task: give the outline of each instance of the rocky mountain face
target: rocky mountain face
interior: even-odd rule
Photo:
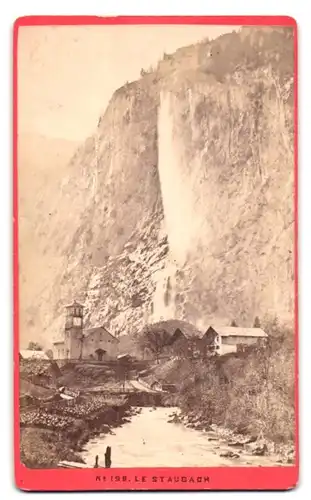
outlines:
[[[293,113],[293,35],[291,29],[267,28],[244,28],[241,32],[224,35],[218,39],[183,48],[171,55],[165,55],[156,68],[143,72],[139,80],[125,85],[115,92],[93,135],[77,150],[63,170],[56,188],[50,191],[48,182],[35,194],[43,203],[31,212],[32,229],[37,241],[37,262],[27,266],[27,281],[40,269],[36,287],[23,283],[23,307],[22,338],[30,335],[47,343],[62,334],[64,305],[76,297],[86,305],[86,327],[104,323],[113,334],[134,333],[146,323],[174,318],[190,322],[202,330],[212,321],[227,322],[234,318],[241,326],[252,324],[255,316],[276,315],[285,323],[293,321],[293,184],[294,168]]]

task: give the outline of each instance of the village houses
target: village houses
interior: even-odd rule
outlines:
[[[49,359],[45,352],[41,350],[21,349],[19,352],[19,359],[22,360],[35,360],[48,361]]]
[[[201,357],[214,354],[221,355],[238,352],[243,350],[250,345],[265,346],[268,336],[261,328],[248,328],[221,326],[212,325],[208,327],[203,336],[196,336],[188,332],[184,332],[178,328],[172,336],[169,346],[171,350],[178,356],[186,355],[192,357]]]
[[[247,328],[212,325],[207,328],[206,332],[202,335],[193,326],[185,323],[184,327],[176,328],[165,348],[165,352],[171,356],[195,358],[204,357],[208,355],[222,355],[241,351],[252,345],[264,346],[269,336],[260,328]],[[109,359],[117,359],[119,340],[108,331],[103,325],[84,331],[83,316],[84,306],[75,301],[66,307],[66,315],[64,329],[62,338],[53,343],[53,359],[84,360],[92,360],[103,361]]]
[[[220,355],[237,352],[242,350],[249,346],[253,345],[264,346],[266,343],[268,336],[261,328],[243,328],[239,327],[217,326],[213,325],[208,328],[203,337],[204,345]]]

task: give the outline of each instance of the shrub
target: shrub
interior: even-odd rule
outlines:
[[[295,410],[294,365],[294,353],[293,332],[279,325],[276,317],[266,322],[265,329],[270,335],[270,340],[267,348],[261,347],[250,349],[245,353],[221,357],[217,359],[211,359],[208,365],[202,362],[192,363],[188,360],[180,369],[179,376],[183,381],[180,386],[179,395],[179,404],[184,412],[200,415],[205,423],[212,423],[229,428],[239,433],[247,433],[262,436],[279,443],[292,442],[294,438]]]

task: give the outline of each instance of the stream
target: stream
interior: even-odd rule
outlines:
[[[281,466],[277,461],[277,457],[261,456],[254,456],[241,449],[232,448],[224,441],[217,437],[213,431],[207,432],[195,430],[178,423],[168,423],[169,417],[173,412],[179,412],[178,408],[155,408],[143,407],[139,413],[131,417],[131,421],[118,428],[114,429],[114,435],[102,434],[91,440],[86,444],[81,456],[88,466],[93,467],[95,456],[99,455],[99,465],[104,468],[104,456],[107,445],[111,447],[112,467],[193,467],[244,466]],[[223,458],[220,454],[231,451],[240,456],[236,458]]]

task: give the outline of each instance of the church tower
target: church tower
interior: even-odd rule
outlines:
[[[82,359],[83,349],[83,312],[84,306],[75,301],[74,300],[73,304],[66,306],[65,334],[65,357],[68,359]]]

